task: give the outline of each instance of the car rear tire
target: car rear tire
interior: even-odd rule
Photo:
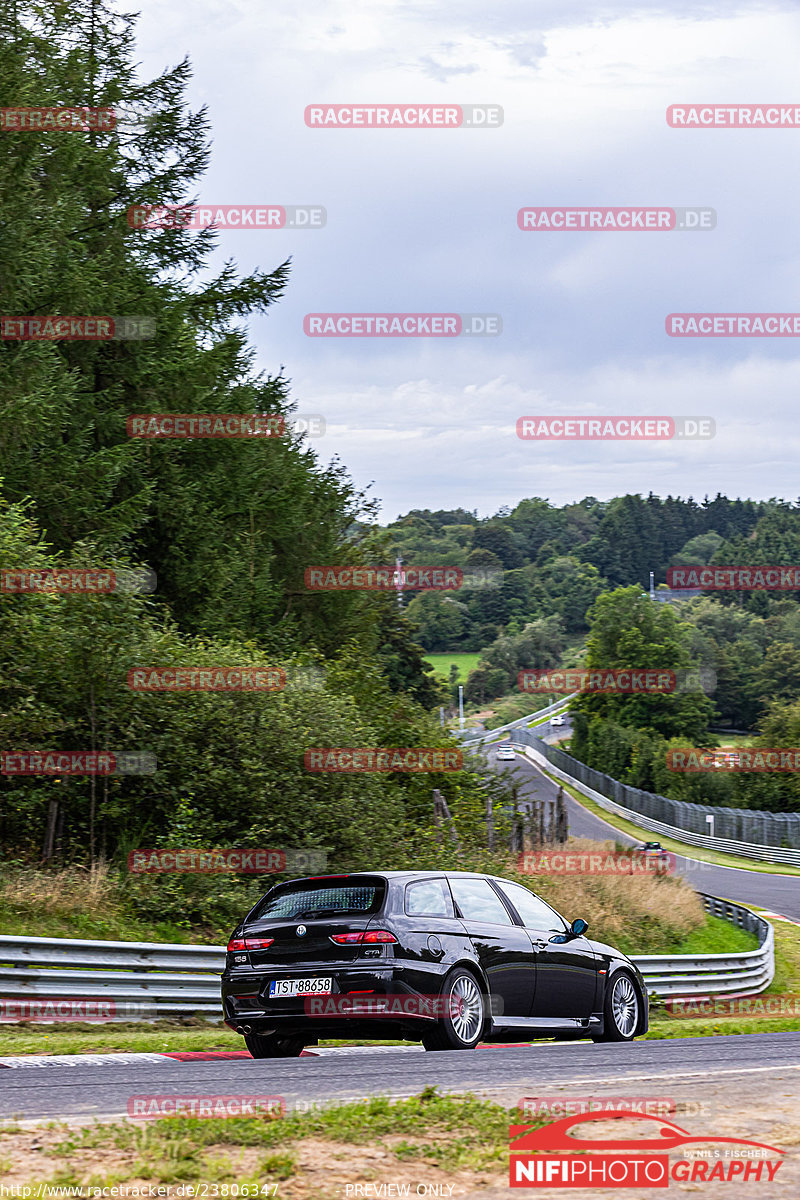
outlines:
[[[604,1029],[602,1034],[593,1036],[593,1042],[611,1042],[632,1041],[639,1022],[641,1003],[634,981],[627,971],[618,971],[612,978],[607,989],[604,1004]]]
[[[445,978],[440,995],[443,1001],[450,1000],[436,1026],[423,1036],[422,1043],[426,1051],[461,1050],[473,1050],[482,1038],[485,1022],[485,1006],[479,983],[474,974],[463,968],[455,968]]]
[[[270,1035],[262,1035],[254,1033],[245,1036],[245,1044],[253,1059],[270,1058],[299,1057],[305,1044],[302,1038],[282,1036],[274,1034]]]

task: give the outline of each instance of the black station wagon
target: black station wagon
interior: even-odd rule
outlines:
[[[233,931],[221,982],[225,1023],[242,1035],[251,1054],[256,1058],[296,1056],[320,1038],[420,1040],[427,1050],[467,1050],[482,1042],[509,1042],[542,1037],[626,1042],[648,1030],[648,998],[643,978],[634,963],[615,948],[586,938],[587,922],[579,917],[570,924],[538,896],[518,883],[478,873],[434,871],[388,871],[301,878],[275,885]]]

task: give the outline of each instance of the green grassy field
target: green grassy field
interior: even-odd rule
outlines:
[[[453,652],[440,654],[429,654],[425,657],[425,661],[433,665],[436,674],[449,682],[450,665],[455,664],[459,670],[459,682],[464,684],[470,671],[476,668],[480,656],[478,652],[470,653]]]

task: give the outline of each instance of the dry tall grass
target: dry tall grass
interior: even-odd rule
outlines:
[[[24,917],[35,916],[64,917],[102,913],[110,917],[121,912],[122,902],[119,875],[105,864],[100,864],[92,871],[76,867],[48,870],[33,868],[17,870],[0,875],[0,907]]]
[[[541,896],[569,920],[581,916],[589,922],[588,936],[596,940],[605,940],[629,952],[667,951],[690,933],[704,924],[705,916],[702,902],[692,887],[681,878],[674,876],[607,874],[592,875],[524,874],[515,873],[516,879]],[[598,842],[585,839],[570,839],[567,847],[560,845],[546,847],[536,853],[585,854],[614,851],[614,842]]]
[[[129,879],[115,868],[100,864],[93,872],[75,867],[61,869],[17,868],[0,873],[0,923],[5,931],[68,937],[95,937],[126,940],[224,940],[236,917],[223,914],[218,920],[202,919],[195,910],[198,902],[188,889],[192,883],[178,885],[173,878],[148,884],[149,909],[143,913],[141,898]],[[680,878],[667,876],[521,874],[516,860],[500,854],[462,855],[441,847],[429,863],[413,855],[413,861],[391,864],[395,866],[484,871],[517,880],[550,902],[568,921],[581,916],[589,922],[588,937],[610,943],[627,953],[668,952],[705,921],[703,906],[694,890]],[[575,854],[614,850],[614,843],[571,839],[566,849]],[[246,911],[254,900],[240,883],[241,897],[235,891],[226,901],[237,915]],[[235,881],[210,879],[203,885],[222,902],[223,883],[233,889]],[[546,847],[542,852],[564,853],[564,845]],[[271,878],[258,885],[264,889],[275,881]],[[174,926],[180,919],[182,932]]]

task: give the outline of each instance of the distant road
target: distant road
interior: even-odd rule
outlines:
[[[677,872],[686,877],[696,890],[747,904],[753,904],[800,921],[800,881],[797,876],[775,875],[716,865],[688,857],[677,856]],[[637,845],[655,835],[643,830],[641,839],[635,839],[612,826],[586,809],[565,790],[564,795],[567,808],[570,834],[575,837],[603,840],[612,839],[624,845]],[[490,751],[489,760],[493,769],[510,768],[518,782],[521,806],[526,797],[554,799],[559,787],[528,759],[518,753],[516,764],[497,762]],[[565,735],[567,727],[549,728],[544,740],[551,742]]]

